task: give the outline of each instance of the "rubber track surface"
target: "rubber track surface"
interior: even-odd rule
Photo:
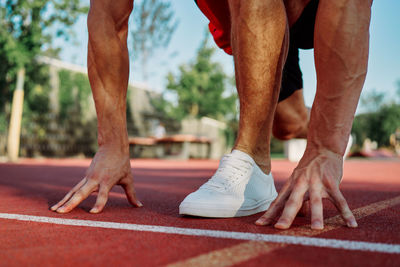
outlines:
[[[332,204],[324,202],[326,223],[326,229],[320,232],[308,230],[309,218],[298,217],[289,232],[278,231],[270,227],[255,226],[254,222],[261,214],[247,217],[228,219],[206,219],[178,216],[178,205],[187,194],[195,190],[211,176],[218,165],[217,161],[194,160],[188,161],[134,160],[132,164],[138,196],[145,206],[141,208],[132,208],[128,203],[121,188],[113,189],[106,207],[102,214],[94,215],[88,213],[95,201],[94,195],[69,214],[61,215],[49,211],[49,207],[63,197],[67,191],[83,177],[90,160],[33,160],[23,159],[17,164],[0,163],[0,213],[40,216],[56,218],[187,228],[265,234],[299,236],[400,245],[400,204],[394,200],[400,196],[400,161],[347,160],[345,164],[344,177],[341,188],[352,210],[357,210],[359,227],[353,230],[345,227]],[[162,266],[166,265],[177,266],[380,266],[400,266],[400,254],[374,252],[263,242],[199,236],[191,236],[79,226],[75,226],[5,219],[0,219],[0,266]],[[291,173],[296,164],[276,159],[273,163],[273,173],[278,191]]]

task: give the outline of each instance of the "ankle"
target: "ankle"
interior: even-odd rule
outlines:
[[[253,158],[255,161],[255,162],[257,165],[261,170],[263,172],[268,175],[269,173],[270,175],[271,169],[271,164],[270,160],[267,162],[264,157],[262,160],[258,160]]]
[[[252,158],[257,165],[265,174],[269,174],[271,171],[271,161],[269,151],[257,151],[255,152],[245,147],[238,145],[237,145],[233,147],[232,151],[234,150],[238,150],[247,154]]]

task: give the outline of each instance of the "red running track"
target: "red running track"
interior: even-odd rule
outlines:
[[[352,230],[343,226],[332,204],[325,202],[325,218],[333,218],[328,221],[324,231],[313,231],[308,229],[309,218],[298,217],[290,231],[281,231],[268,227],[255,226],[254,222],[261,214],[247,217],[227,219],[209,219],[178,216],[178,206],[185,196],[207,180],[218,165],[218,161],[188,161],[136,160],[132,161],[135,183],[139,198],[145,206],[139,209],[130,207],[120,188],[114,188],[104,212],[95,216],[88,213],[96,198],[92,196],[69,214],[61,215],[49,211],[49,207],[63,197],[68,190],[84,176],[89,160],[21,160],[20,164],[0,164],[0,214],[11,214],[41,216],[55,218],[108,222],[228,231],[232,232],[314,237],[332,240],[357,241],[400,245],[400,161],[350,160],[346,162],[342,190],[352,209],[357,211],[359,227]],[[108,266],[112,265],[131,266],[161,266],[170,264],[174,266],[368,266],[400,266],[400,253],[373,252],[362,250],[354,250],[265,242],[258,242],[225,238],[171,234],[80,226],[75,226],[23,221],[14,219],[0,219],[0,266]],[[278,191],[296,164],[276,159],[273,163],[273,171]]]

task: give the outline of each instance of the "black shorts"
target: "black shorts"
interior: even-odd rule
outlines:
[[[309,49],[313,48],[314,32],[315,21],[318,5],[318,0],[311,0],[309,4],[305,8],[303,12],[297,21],[290,29],[290,39],[288,55],[283,71],[281,88],[279,97],[279,101],[284,100],[293,94],[295,91],[303,88],[303,83],[302,74],[299,63],[299,49]]]

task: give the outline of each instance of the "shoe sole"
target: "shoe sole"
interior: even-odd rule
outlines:
[[[179,215],[187,215],[200,217],[219,218],[227,218],[238,217],[249,216],[261,212],[266,211],[269,207],[272,202],[277,196],[276,194],[273,198],[264,201],[260,203],[260,204],[253,208],[243,210],[239,209],[240,210],[217,209],[213,209],[208,206],[194,208],[189,205],[181,205],[179,208]]]

